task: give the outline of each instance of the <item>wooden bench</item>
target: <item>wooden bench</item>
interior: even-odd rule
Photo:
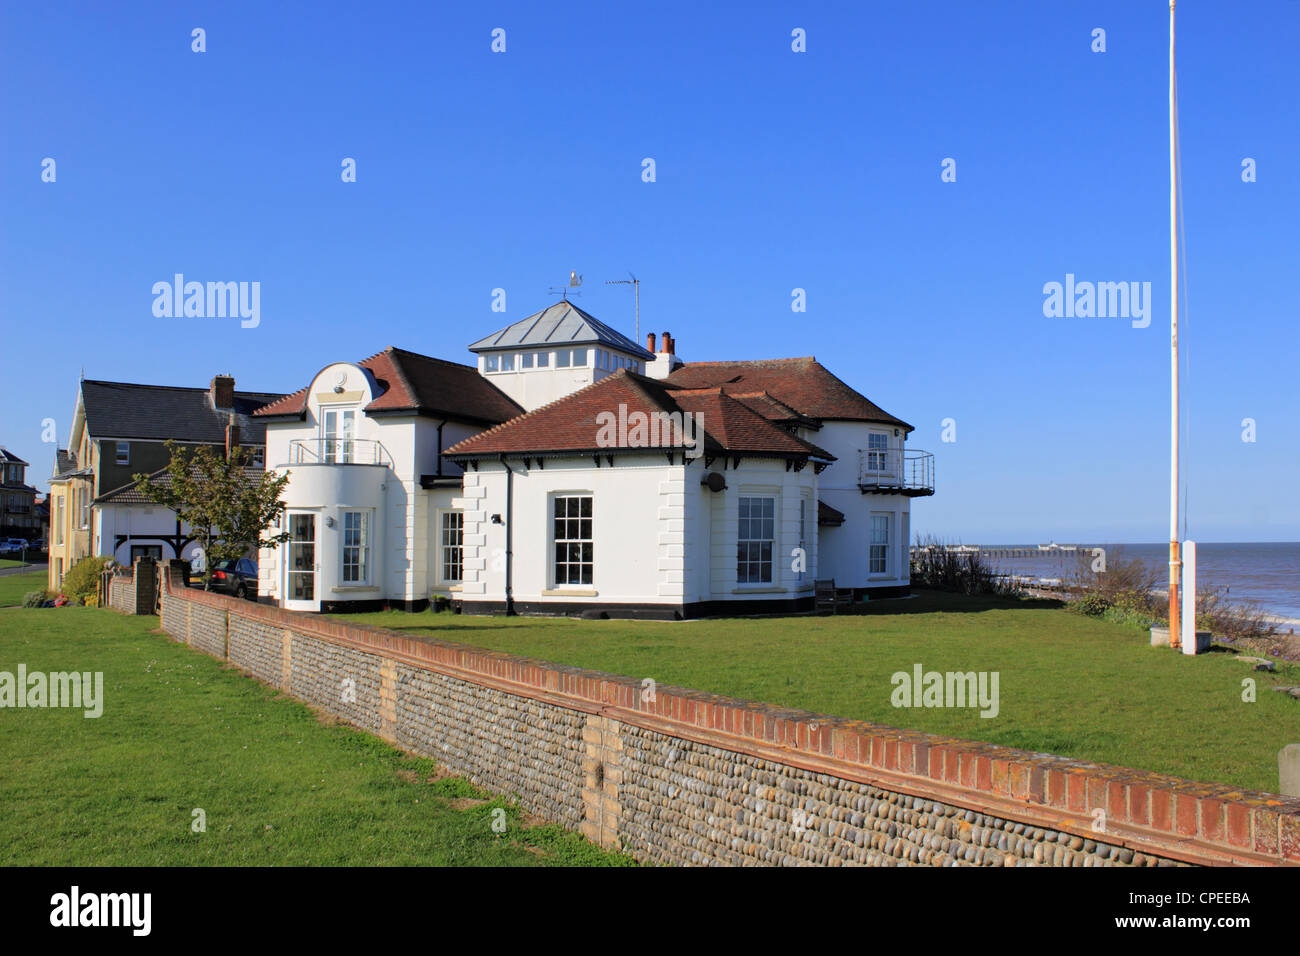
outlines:
[[[851,588],[837,588],[833,578],[814,581],[815,610],[819,612],[826,611],[837,613],[838,609],[851,607],[853,600],[853,592]]]

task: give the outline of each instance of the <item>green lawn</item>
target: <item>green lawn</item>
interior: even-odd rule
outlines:
[[[25,594],[32,591],[43,590],[47,584],[47,573],[43,571],[0,576],[0,608],[21,606]]]
[[[0,558],[0,570],[11,568],[20,567],[33,562],[26,562],[16,559],[4,558]]]
[[[1300,741],[1300,702],[1268,688],[1278,684],[1300,684],[1300,667],[1279,665],[1277,676],[1257,672],[1223,652],[1187,658],[1163,648],[1150,648],[1148,632],[1072,614],[1054,603],[927,594],[909,599],[872,602],[869,614],[709,620],[673,623],[489,617],[391,612],[353,616],[367,623],[698,690],[885,724],[1268,791],[1278,790],[1277,751],[1286,744]],[[982,718],[975,709],[893,708],[891,675],[920,663],[926,671],[998,671],[1001,709],[995,718]],[[1243,678],[1257,680],[1256,702],[1242,702]]]
[[[79,709],[0,709],[0,865],[599,865],[628,863],[553,825],[529,826],[509,803],[478,792],[462,779],[440,775],[431,760],[409,757],[376,738],[321,719],[307,707],[159,634],[157,617],[129,617],[96,608],[26,610],[0,609],[0,671],[14,672],[21,662],[31,671],[103,671],[105,704],[102,717],[88,720]],[[496,808],[505,808],[508,829],[499,835],[491,828]],[[206,812],[206,832],[191,831],[196,807]]]

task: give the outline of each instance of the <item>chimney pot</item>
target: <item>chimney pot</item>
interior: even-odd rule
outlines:
[[[210,395],[214,408],[221,409],[231,409],[233,405],[233,397],[235,381],[230,375],[218,374],[211,379],[210,386]]]
[[[656,333],[650,332],[647,337],[647,350],[652,353],[656,353]]]

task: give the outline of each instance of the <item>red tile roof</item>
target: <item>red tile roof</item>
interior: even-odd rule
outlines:
[[[379,387],[376,395],[364,410],[368,413],[408,412],[489,425],[498,424],[520,415],[524,410],[479,373],[477,368],[427,356],[393,347],[356,363],[371,372]],[[256,416],[304,415],[310,385],[258,410]]]
[[[559,400],[469,438],[448,449],[445,455],[472,456],[508,453],[589,452],[605,451],[600,430],[609,420],[604,413],[630,420],[635,413],[698,413],[704,432],[704,454],[728,452],[774,455],[778,457],[834,459],[828,452],[787,432],[719,389],[682,389],[623,369]],[[635,447],[681,448],[680,435],[659,435],[656,442]]]
[[[686,388],[720,387],[728,394],[743,394],[763,392],[801,414],[814,419],[876,422],[896,425],[910,431],[914,427],[883,410],[840,380],[812,357],[746,361],[687,363],[675,371],[665,380],[670,384]]]

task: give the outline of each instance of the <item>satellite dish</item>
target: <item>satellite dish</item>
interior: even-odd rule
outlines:
[[[706,485],[711,492],[718,492],[724,490],[726,487],[725,477],[720,473],[716,472],[709,472],[703,480],[702,484]]]

